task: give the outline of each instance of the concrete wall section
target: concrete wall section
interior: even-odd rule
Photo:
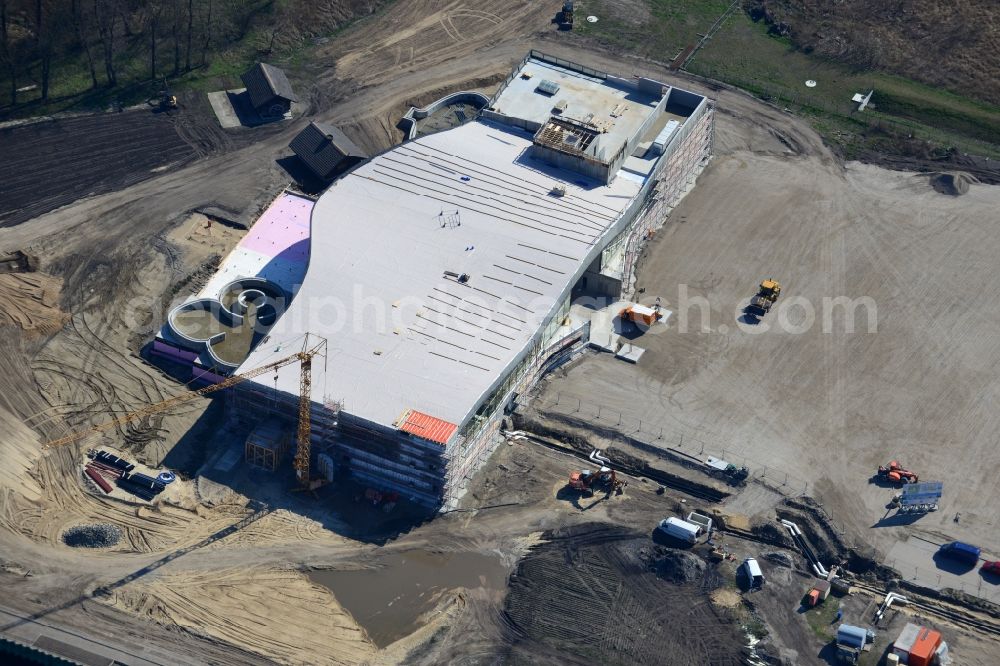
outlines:
[[[441,98],[423,108],[411,107],[400,121],[400,127],[406,134],[406,139],[414,139],[417,135],[417,121],[425,118],[446,105],[464,102],[476,107],[482,109],[490,104],[491,99],[482,93],[470,91],[460,91]]]
[[[714,108],[703,98],[701,103],[680,129],[671,138],[658,164],[653,177],[649,180],[636,204],[640,209],[630,230],[625,252],[622,282],[622,297],[632,294],[635,265],[643,244],[655,229],[662,225],[667,216],[682,195],[686,192],[711,156],[715,117]]]

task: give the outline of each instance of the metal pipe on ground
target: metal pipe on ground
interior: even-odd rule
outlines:
[[[101,475],[96,469],[88,465],[85,469],[85,473],[98,485],[105,494],[108,494],[112,492],[112,487]]]

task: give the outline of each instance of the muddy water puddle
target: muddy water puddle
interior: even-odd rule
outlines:
[[[424,551],[410,551],[381,558],[377,563],[378,568],[354,571],[315,571],[308,574],[313,581],[331,590],[338,601],[366,631],[374,643],[381,648],[415,631],[423,622],[422,616],[432,609],[443,592],[459,588],[502,590],[506,585],[506,570],[498,556],[479,553],[432,553]]]

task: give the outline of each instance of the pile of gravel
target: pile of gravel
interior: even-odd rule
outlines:
[[[75,526],[65,531],[62,536],[64,543],[70,547],[91,548],[106,548],[116,545],[123,537],[123,530],[117,525],[105,523]]]

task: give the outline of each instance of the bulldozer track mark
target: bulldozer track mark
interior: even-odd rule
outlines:
[[[441,26],[450,39],[457,43],[464,41],[460,32],[453,23],[449,14],[444,14],[439,20]]]
[[[449,12],[450,18],[468,18],[484,20],[494,25],[498,25],[504,21],[503,17],[496,14],[478,10],[470,9],[460,9]]]
[[[0,208],[0,227],[16,225],[93,193],[98,194],[130,186],[164,171],[174,169],[192,159],[194,154],[169,121],[141,110],[117,114],[101,114],[53,120],[4,131],[5,159],[0,171],[5,187],[4,201]],[[65,136],[76,136],[78,141],[66,142]]]
[[[551,532],[520,561],[505,602],[503,627],[513,650],[528,653],[554,646],[574,654],[573,646],[587,646],[578,653],[597,660],[633,663],[674,663],[666,658],[676,647],[676,638],[661,628],[672,623],[698,627],[701,636],[685,642],[686,660],[676,662],[735,666],[741,662],[737,656],[742,639],[737,625],[716,613],[699,585],[677,586],[658,579],[639,557],[638,550],[648,548],[648,536],[603,524],[586,524]]]

